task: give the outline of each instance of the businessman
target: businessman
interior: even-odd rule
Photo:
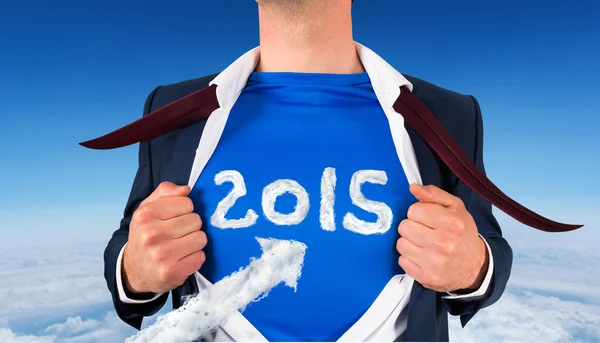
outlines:
[[[527,225],[548,231],[566,231],[579,227],[553,222],[530,211],[503,194],[484,175],[482,114],[475,98],[450,91],[400,73],[369,48],[352,41],[351,0],[259,0],[260,46],[244,54],[221,73],[156,88],[146,99],[143,119],[82,145],[98,149],[114,148],[139,142],[139,166],[119,229],[114,233],[105,251],[105,275],[118,317],[139,330],[143,318],[162,309],[171,291],[174,309],[182,305],[183,296],[194,294],[247,265],[252,257],[261,256],[255,236],[298,240],[309,246],[296,293],[284,287],[276,287],[264,298],[236,314],[204,340],[229,341],[448,341],[448,313],[459,316],[464,326],[480,310],[496,302],[504,291],[512,266],[512,251],[492,213],[492,203]]]

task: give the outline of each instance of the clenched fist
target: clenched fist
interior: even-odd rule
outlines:
[[[414,184],[409,187],[412,193],[420,202],[413,204],[408,211],[408,218],[401,222],[398,230],[401,236],[397,242],[397,249],[400,254],[399,263],[406,273],[411,276],[425,287],[440,292],[456,292],[463,293],[473,291],[479,288],[482,283],[487,271],[489,261],[486,246],[479,234],[474,220],[465,207],[461,199],[433,185],[425,186]]]
[[[200,230],[202,224],[199,215],[193,212],[193,204],[188,195],[190,191],[189,186],[178,186],[170,182],[162,182],[149,197],[144,200],[133,214],[129,229],[128,242],[124,249],[122,273],[125,286],[132,293],[162,293],[167,292],[183,284],[186,278],[200,268],[206,259],[203,250],[207,242],[206,234]]]

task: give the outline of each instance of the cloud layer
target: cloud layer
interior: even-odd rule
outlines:
[[[451,341],[464,343],[477,342],[543,342],[547,343],[588,342],[598,342],[600,337],[600,307],[595,305],[586,305],[579,302],[562,300],[556,297],[539,295],[528,291],[515,293],[510,290],[500,301],[488,309],[480,312],[464,329],[460,329],[460,323],[454,319],[451,323]]]
[[[0,316],[12,326],[30,322],[34,317],[37,323],[60,319],[62,322],[65,313],[78,314],[83,308],[87,311],[106,307],[110,299],[103,276],[102,247],[99,243],[90,246],[84,245],[56,246],[45,248],[15,250],[11,251],[3,249],[0,258],[0,297],[2,305],[0,309]]]
[[[596,247],[599,239],[590,236],[581,242],[558,239],[554,236],[539,236],[546,239],[511,239],[515,257],[512,276],[506,293],[498,303],[483,310],[463,329],[456,318],[450,318],[450,342],[500,342],[600,342],[600,291],[596,285],[600,284],[600,252]],[[13,251],[1,250],[0,255],[0,343],[32,343],[121,342],[135,334],[135,330],[123,323],[114,313],[102,274],[103,267],[102,254],[104,241],[90,246],[75,245],[42,249]],[[145,328],[153,323],[157,316],[169,310],[167,305],[160,313],[144,322]],[[526,229],[507,231],[509,236]]]
[[[135,333],[134,329],[128,327],[123,324],[114,312],[109,312],[102,318],[98,320],[92,319],[83,320],[81,317],[69,317],[63,322],[50,325],[44,330],[47,334],[39,335],[22,335],[14,333],[8,328],[0,329],[0,342],[7,343],[91,343],[118,342],[123,342],[126,336],[127,337]]]

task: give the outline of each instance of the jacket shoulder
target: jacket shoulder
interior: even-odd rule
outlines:
[[[413,93],[433,114],[451,134],[454,138],[475,136],[479,118],[479,106],[476,100],[473,96],[463,94],[444,88],[414,77],[405,75],[405,76],[414,86]]]
[[[413,93],[416,96],[427,106],[433,111],[432,107],[436,108],[441,106],[454,113],[453,114],[462,116],[467,115],[473,115],[475,112],[475,100],[473,96],[459,93],[439,86],[412,76],[404,75],[414,86]],[[446,110],[438,114],[436,110],[433,115],[445,114]]]
[[[469,156],[474,159],[477,153],[478,141],[482,139],[479,135],[479,128],[482,124],[481,114],[477,100],[473,96],[463,94],[444,88],[414,77],[405,75],[405,76],[413,85],[413,93],[432,113],[438,120],[446,130]]]
[[[170,84],[160,86],[155,89],[151,106],[151,111],[155,110],[188,95],[204,88],[208,87],[210,82],[218,75],[218,73]]]

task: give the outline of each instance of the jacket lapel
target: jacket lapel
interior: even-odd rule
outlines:
[[[436,322],[436,306],[435,302],[437,297],[436,292],[426,289],[419,283],[415,280],[412,289],[408,306],[408,317],[407,330],[405,334],[406,341],[436,341],[436,334],[431,330],[424,328],[430,328],[432,324]],[[435,160],[434,155],[429,148],[423,141],[411,128],[407,126],[407,131],[413,144],[422,180],[424,185],[433,185],[442,188],[442,181],[440,177],[439,168]]]
[[[170,160],[163,164],[163,167],[168,166],[161,177],[178,185],[187,185],[189,179],[200,138],[205,128],[206,120],[201,121],[175,131],[176,134],[167,150],[169,154],[163,154],[163,156],[167,155]]]
[[[171,153],[160,155],[167,156],[171,159],[166,163],[162,163],[163,168],[168,167],[161,172],[161,179],[170,181],[178,185],[187,185],[194,160],[197,147],[205,126],[206,120],[201,121],[185,127],[173,132],[172,139],[164,141],[162,148]],[[194,275],[192,275],[185,280],[184,284],[172,291],[172,297],[173,309],[178,308],[183,305],[186,296],[197,294],[199,290]]]
[[[436,306],[435,302],[437,297],[436,292],[426,289],[419,283],[415,280],[412,289],[408,306],[408,317],[407,330],[405,334],[406,341],[436,341],[436,336],[433,330],[423,329],[430,328],[432,323],[436,323]],[[422,180],[424,185],[434,185],[443,189],[443,181],[439,172],[439,167],[434,154],[431,150],[418,134],[408,126],[405,126],[410,137],[414,149]]]

